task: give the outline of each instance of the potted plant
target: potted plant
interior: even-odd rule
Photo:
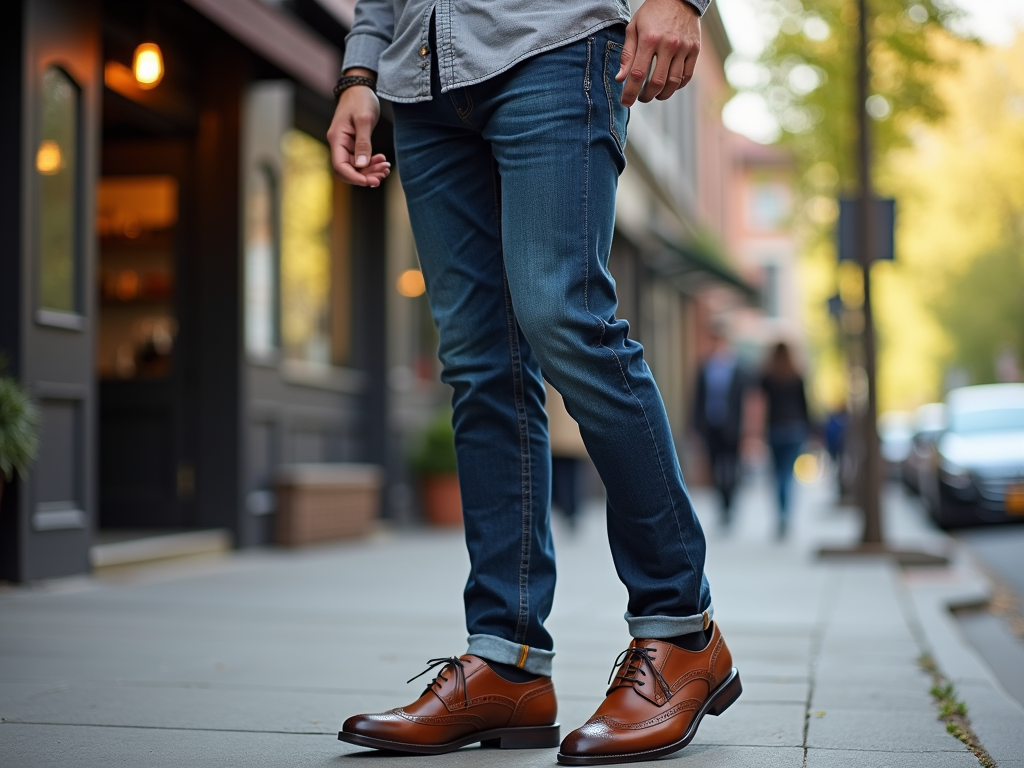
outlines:
[[[425,516],[430,524],[443,526],[460,525],[462,521],[462,509],[457,470],[457,464],[453,430],[450,410],[444,409],[436,414],[428,423],[419,436],[411,458],[411,465],[420,478],[421,501]]]
[[[37,430],[39,423],[38,410],[18,381],[11,377],[0,375],[0,496],[1,500],[5,482],[12,480],[15,472],[23,476],[36,454],[38,446]],[[5,361],[0,357],[0,374],[5,368]]]

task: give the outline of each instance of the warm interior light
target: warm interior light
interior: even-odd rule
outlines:
[[[116,285],[116,296],[123,301],[131,301],[138,297],[140,281],[138,272],[129,269],[121,271],[118,275]]]
[[[423,295],[425,291],[425,282],[421,271],[417,269],[410,269],[402,272],[399,276],[396,282],[396,288],[401,295],[411,298],[413,298]]]
[[[59,144],[55,141],[51,140],[42,140],[37,150],[36,165],[37,171],[43,175],[54,175],[59,172],[63,164],[61,152]]]
[[[162,79],[164,72],[164,64],[161,49],[154,43],[143,43],[136,48],[133,61],[133,72],[136,80],[141,88],[146,89],[155,87]]]

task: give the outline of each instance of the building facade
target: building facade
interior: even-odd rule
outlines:
[[[332,88],[340,65],[346,4],[268,3],[248,0],[17,0],[0,8],[4,99],[0,177],[4,224],[0,238],[0,343],[12,372],[28,387],[42,411],[41,452],[28,478],[7,488],[0,512],[0,578],[21,581],[89,571],[89,547],[104,530],[226,529],[239,547],[269,539],[275,468],[289,462],[384,461],[384,399],[373,383],[384,377],[384,197],[338,184],[332,173],[324,134],[333,110]],[[386,151],[391,127],[383,120],[378,139]]]
[[[92,545],[110,533],[220,529],[240,548],[271,541],[277,473],[282,464],[368,462],[385,467],[384,514],[399,520],[417,519],[417,488],[407,460],[422,426],[450,397],[439,382],[436,343],[397,172],[378,191],[347,187],[331,171],[325,133],[335,104],[331,94],[355,0],[14,0],[0,5],[0,88],[9,107],[0,116],[0,350],[42,411],[41,452],[28,477],[9,485],[0,502],[0,580],[25,581],[89,572]],[[623,311],[646,348],[678,436],[685,432],[688,390],[696,362],[702,298],[715,291],[739,304],[751,293],[721,253],[727,197],[721,192],[727,159],[719,111],[728,94],[722,67],[730,48],[714,5],[705,18],[706,38],[695,81],[672,99],[633,109],[611,261]],[[374,144],[393,158],[387,105]]]

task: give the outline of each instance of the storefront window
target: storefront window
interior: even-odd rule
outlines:
[[[320,365],[330,365],[333,361],[330,335],[331,321],[330,312],[332,275],[331,262],[331,246],[334,180],[327,146],[302,131],[290,130],[284,135],[282,148],[284,160],[281,211],[281,330],[283,350],[287,358]]]
[[[278,347],[277,320],[278,271],[276,224],[275,180],[271,168],[262,165],[251,174],[246,195],[245,224],[245,292],[246,350],[256,357],[266,357]]]
[[[55,67],[50,67],[43,73],[41,96],[42,113],[40,137],[35,156],[35,164],[39,187],[39,210],[37,235],[39,247],[39,308],[72,313],[79,311],[77,264],[78,240],[77,216],[79,203],[78,171],[79,89],[66,73]]]
[[[163,378],[171,373],[177,335],[175,231],[178,220],[178,184],[175,178],[169,176],[103,177],[98,185],[96,230],[99,240],[99,318],[96,351],[98,376],[103,379]]]

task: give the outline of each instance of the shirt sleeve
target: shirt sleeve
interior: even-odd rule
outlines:
[[[358,0],[355,8],[352,28],[345,40],[345,50],[342,71],[355,67],[365,68],[377,72],[381,55],[392,42],[395,25],[393,0]],[[704,0],[694,0],[699,3]]]
[[[683,0],[697,9],[699,13],[703,16],[707,9],[711,5],[711,0]]]

